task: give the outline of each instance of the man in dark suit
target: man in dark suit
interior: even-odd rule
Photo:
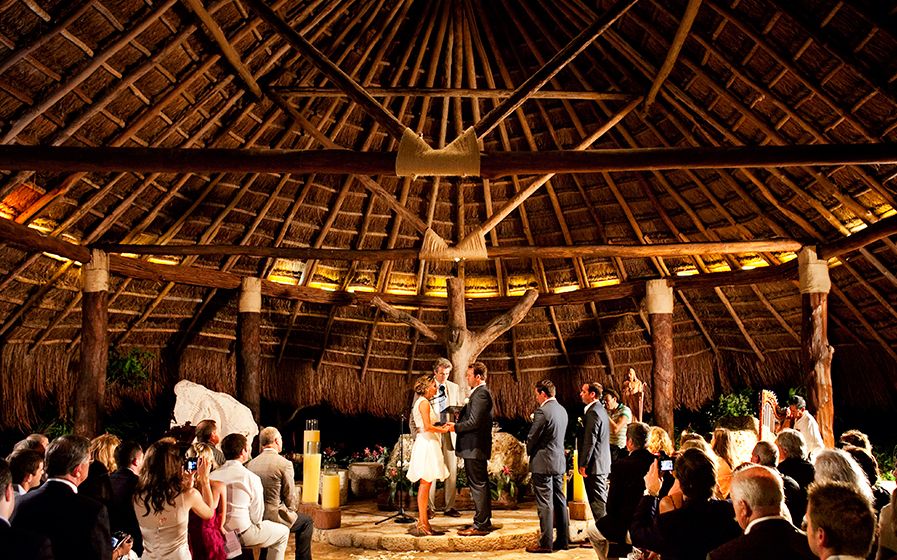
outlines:
[[[52,560],[53,557],[49,541],[45,538],[36,534],[12,528],[9,523],[9,519],[15,507],[15,494],[13,488],[11,472],[9,463],[0,457],[0,557],[18,560]]]
[[[740,470],[733,475],[730,492],[736,520],[744,531],[743,535],[713,550],[708,556],[708,560],[751,560],[755,559],[774,560],[814,560],[805,535],[799,531],[789,520],[782,516],[782,504],[784,497],[782,481],[780,475],[772,469],[764,466],[757,465]]]
[[[716,483],[715,462],[700,449],[688,448],[676,458],[674,471],[685,498],[682,508],[662,514],[658,513],[658,498],[655,494],[642,497],[629,529],[632,545],[661,554],[662,560],[681,560],[704,559],[710,551],[739,536],[742,530],[734,519],[734,511],[730,502],[712,499]]]
[[[821,560],[861,560],[868,557],[875,537],[876,527],[875,515],[870,502],[854,485],[843,482],[813,483],[808,493],[807,519],[807,538],[811,551]]]
[[[773,444],[767,441],[759,441],[752,450],[751,463],[768,467],[781,477],[783,485],[785,504],[794,524],[801,524],[806,506],[806,493],[793,478],[778,471],[777,467],[779,455],[778,448]],[[801,517],[796,517],[797,513]]]
[[[789,505],[791,516],[796,524],[801,524],[805,514],[808,487],[815,479],[815,469],[813,464],[807,460],[807,448],[803,436],[794,429],[784,429],[778,435],[775,443],[779,452],[780,461],[777,468],[782,474],[790,477],[796,481],[799,487],[799,492]]]
[[[602,393],[602,386],[594,382],[582,385],[580,396],[585,407],[583,422],[583,432],[580,437],[578,450],[579,472],[583,476],[587,498],[595,521],[605,516],[608,493],[608,475],[611,469],[611,460],[609,438],[609,416],[599,400]]]
[[[140,444],[134,441],[124,441],[117,446],[114,453],[117,470],[110,474],[112,493],[109,508],[110,525],[113,532],[122,531],[132,536],[132,549],[140,557],[143,553],[143,542],[135,510],[132,501],[140,470],[143,463],[144,454]]]
[[[88,440],[83,437],[70,435],[57,438],[48,445],[46,460],[47,482],[21,499],[12,520],[14,528],[30,531],[47,537],[52,545],[54,557],[58,560],[108,560],[112,557],[110,526],[106,507],[96,501],[78,494],[77,488],[87,477],[89,465]]]
[[[637,505],[645,490],[645,475],[657,458],[645,448],[649,431],[648,425],[640,422],[635,422],[627,425],[626,442],[627,456],[623,456],[612,463],[609,484],[610,488],[607,502],[606,515],[588,526],[589,539],[600,560],[608,560],[609,542],[622,543],[627,542],[627,532]]]
[[[550,380],[545,379],[535,384],[535,397],[539,405],[533,416],[533,422],[527,438],[526,446],[529,457],[541,533],[538,545],[527,547],[526,551],[532,553],[549,553],[567,548],[569,543],[569,521],[566,500],[563,490],[563,475],[566,470],[563,442],[568,420],[566,411],[555,399],[556,388]],[[554,539],[554,529],[558,531]]]
[[[491,455],[492,443],[493,398],[486,385],[487,367],[481,362],[475,362],[467,368],[466,380],[471,391],[467,402],[460,411],[458,422],[453,424],[449,423],[450,429],[457,434],[456,447],[456,455],[464,459],[464,466],[476,512],[473,527],[460,530],[458,534],[464,536],[483,536],[492,531],[490,493],[487,470],[487,462]]]

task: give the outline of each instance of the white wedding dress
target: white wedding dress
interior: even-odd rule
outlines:
[[[415,423],[420,429],[412,446],[407,478],[413,482],[423,480],[431,482],[445,479],[450,475],[443,456],[441,438],[443,434],[432,432],[423,431],[424,424],[420,410],[420,403],[426,400],[420,395],[413,404],[412,413]],[[435,411],[430,407],[430,420],[433,424],[438,421]]]

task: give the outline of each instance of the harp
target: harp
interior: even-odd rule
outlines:
[[[768,390],[762,390],[760,394],[759,411],[759,429],[758,440],[773,439],[778,430],[777,427],[781,422],[783,415],[780,413],[775,392]]]

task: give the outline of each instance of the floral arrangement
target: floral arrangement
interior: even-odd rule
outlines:
[[[501,498],[502,494],[506,492],[511,499],[517,498],[517,483],[509,467],[505,465],[498,475],[490,478],[490,491],[492,500],[497,500]]]
[[[416,495],[415,485],[406,477],[407,470],[406,466],[401,467],[392,467],[387,469],[384,476],[387,482],[389,491],[389,499],[391,503],[395,502],[397,493],[400,490],[407,493],[412,497]]]
[[[322,452],[322,467],[329,467],[333,468],[342,466],[338,457],[337,451],[331,447],[326,447]]]
[[[378,444],[372,448],[367,446],[363,451],[355,452],[351,457],[352,462],[367,462],[384,464],[389,456],[387,448]]]
[[[491,491],[493,499],[500,499],[502,495],[506,494],[513,499],[517,497],[519,489],[529,483],[529,463],[524,444],[511,434],[503,432],[494,432],[493,437],[493,446],[492,455],[487,466]]]

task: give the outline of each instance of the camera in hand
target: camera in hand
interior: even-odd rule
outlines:
[[[674,470],[674,460],[663,452],[661,452],[658,457],[658,470],[662,472],[670,472]]]
[[[187,457],[184,462],[184,470],[188,472],[193,472],[197,470],[198,466],[198,458],[194,457]]]
[[[114,549],[125,542],[131,538],[129,534],[122,531],[118,531],[112,534],[112,548]]]

